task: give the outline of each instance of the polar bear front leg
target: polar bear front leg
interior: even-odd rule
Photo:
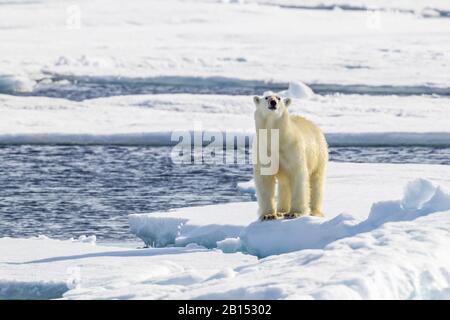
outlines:
[[[289,213],[284,216],[287,218],[294,218],[305,215],[309,215],[311,213],[310,206],[310,190],[309,177],[306,166],[306,162],[300,165],[300,170],[294,174],[291,178],[291,190],[292,194],[291,205],[291,209]]]
[[[289,179],[285,176],[281,174],[278,178],[277,202],[277,214],[283,216],[287,213],[291,212],[290,211],[291,205],[291,187],[289,183]]]
[[[263,220],[272,220],[277,218],[275,206],[275,176],[271,175],[267,175],[255,174],[255,184],[258,203],[258,213],[262,221]]]

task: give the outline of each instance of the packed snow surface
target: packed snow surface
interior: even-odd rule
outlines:
[[[158,94],[111,97],[87,100],[79,102],[43,97],[18,97],[0,94],[0,144],[31,144],[35,143],[88,144],[172,145],[179,141],[175,133],[198,131],[206,133],[226,133],[239,136],[252,136],[254,131],[254,105],[250,96],[205,95],[186,94]],[[364,146],[371,145],[433,145],[450,146],[450,133],[448,122],[450,115],[450,98],[439,98],[432,96],[401,96],[336,95],[315,95],[310,98],[295,98],[289,112],[295,114],[300,114],[317,123],[326,134],[328,143],[333,146],[340,145]],[[296,91],[308,91],[293,88],[302,84],[292,84],[288,92],[294,96]]]
[[[86,241],[57,241],[44,237],[28,239],[0,238],[0,298],[130,299],[374,299],[450,299],[450,256],[448,252],[450,237],[450,196],[446,190],[450,179],[443,166],[409,167],[410,172],[423,171],[438,176],[412,180],[406,184],[403,191],[391,189],[393,179],[386,179],[386,183],[373,184],[369,173],[370,196],[379,200],[372,204],[368,218],[360,219],[349,213],[323,219],[310,217],[268,222],[254,222],[243,228],[239,237],[230,238],[219,242],[220,250],[185,242],[182,247],[135,249],[102,246]],[[228,216],[221,212],[221,206],[210,206],[207,211],[201,210],[195,219],[197,223],[211,219],[222,222],[223,226],[237,224],[239,212],[245,217],[251,207],[236,203],[233,209],[239,211]],[[357,191],[362,185],[348,184],[347,177],[351,172],[341,173],[341,187],[346,191],[338,195],[346,203],[364,201]],[[403,166],[396,166],[400,169],[377,172],[381,181],[396,171],[399,182],[405,180],[406,170],[402,172]],[[382,166],[373,166],[371,173],[375,171]]]
[[[450,87],[450,5],[448,1],[364,0],[145,1],[92,0],[68,1],[43,0],[39,1],[0,1],[0,144],[40,143],[173,145],[172,132],[199,131],[206,133],[227,132],[241,137],[254,134],[252,94],[272,90],[295,99],[290,111],[308,117],[322,128],[330,145],[417,145],[450,146]],[[327,184],[324,219],[311,217],[267,222],[256,221],[256,202],[234,203],[142,214],[130,214],[130,230],[150,248],[139,249],[98,245],[94,235],[63,241],[53,240],[43,236],[27,239],[0,238],[0,299],[317,299],[450,299],[450,174],[448,166],[332,163]],[[239,184],[240,192],[255,192],[251,181]],[[71,90],[75,92],[68,100],[41,96],[58,96]]]
[[[227,251],[231,250],[225,244],[238,249],[240,241],[239,237],[242,233],[250,243],[256,243],[252,237],[265,236],[273,225],[276,233],[280,231],[311,230],[318,228],[324,233],[313,231],[307,233],[308,237],[312,234],[316,236],[307,241],[301,237],[305,232],[298,232],[299,241],[287,240],[281,244],[281,252],[286,249],[287,245],[308,247],[321,246],[320,238],[338,239],[344,234],[354,232],[348,226],[364,220],[367,220],[356,229],[360,231],[383,220],[383,209],[395,211],[400,218],[404,208],[414,211],[436,195],[440,195],[440,190],[430,183],[413,184],[408,187],[405,196],[403,186],[415,179],[425,179],[435,181],[450,190],[449,170],[448,166],[432,165],[402,165],[376,164],[330,163],[325,193],[324,209],[327,219],[333,219],[325,223],[323,219],[309,218],[292,221],[281,221],[251,224],[257,219],[257,206],[255,202],[235,203],[176,209],[165,212],[158,212],[143,214],[130,214],[129,219],[132,233],[142,239],[146,245],[159,247],[169,245],[183,246],[190,243],[195,243],[210,248],[216,247],[218,242],[228,238],[237,238],[234,242],[229,239],[219,245]],[[247,248],[248,251],[260,256],[272,254],[272,248],[262,241],[260,246],[268,248],[262,253],[257,249]],[[403,204],[396,205],[378,204],[380,200],[387,201],[393,198],[403,199]],[[254,192],[253,182],[246,182],[239,186],[244,192]],[[247,233],[246,230],[254,230],[259,231]],[[430,197],[424,199],[424,195]],[[391,216],[387,220],[395,218]],[[381,214],[376,210],[381,210]]]
[[[0,2],[0,39],[2,44],[0,66],[0,143],[89,144],[128,144],[171,145],[171,132],[194,130],[194,122],[200,122],[206,133],[226,130],[235,134],[251,135],[253,130],[251,94],[272,90],[297,99],[291,111],[304,115],[319,124],[326,133],[329,145],[450,145],[448,124],[450,85],[450,24],[448,19],[449,5],[447,1],[403,1],[339,0],[313,1],[275,0],[241,1],[154,1],[136,0],[125,4],[117,0],[81,0],[76,2],[44,0],[23,2],[13,1]],[[117,97],[90,99],[79,102],[34,96],[74,90],[75,99],[83,97],[84,91],[102,92],[106,88],[104,95]],[[154,91],[192,93],[150,95]],[[225,88],[234,88],[225,92],[238,96],[217,95]],[[132,90],[146,86],[154,89],[141,92]],[[30,95],[26,97],[13,97],[3,94]]]
[[[235,239],[234,250],[241,250],[261,257],[306,249],[324,248],[329,244],[339,239],[349,237],[372,230],[389,221],[406,221],[435,212],[450,210],[450,195],[446,193],[440,188],[432,185],[428,180],[418,179],[408,183],[405,189],[405,194],[402,200],[386,201],[374,203],[367,219],[361,222],[347,214],[341,214],[330,220],[323,221],[323,219],[315,217],[306,217],[293,220],[272,221],[268,223],[255,222],[244,229],[239,238]],[[231,239],[225,239],[224,242],[219,243],[219,247],[224,247],[226,251],[230,251]]]
[[[448,0],[423,1],[373,1],[369,0],[285,1],[266,0],[250,1],[182,1],[177,0],[157,1],[138,0],[130,2],[103,0],[59,1],[46,0],[24,2],[10,1],[0,2],[0,37],[2,45],[1,73],[10,74],[12,70],[37,83],[37,87],[66,85],[69,76],[96,77],[118,81],[129,79],[146,79],[151,82],[160,83],[161,77],[171,76],[173,85],[182,82],[189,86],[189,77],[219,77],[231,79],[272,81],[282,83],[301,80],[309,84],[353,86],[357,85],[405,87],[410,89],[447,88],[447,95],[450,89],[449,35],[450,31]],[[1,92],[16,92],[15,86],[10,86]],[[233,20],[233,28],[228,24]]]

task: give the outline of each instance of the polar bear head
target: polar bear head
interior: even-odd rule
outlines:
[[[255,95],[253,99],[256,107],[256,109],[259,113],[265,117],[279,117],[285,112],[292,102],[291,98],[281,98],[279,95],[272,92],[267,92],[261,97]]]

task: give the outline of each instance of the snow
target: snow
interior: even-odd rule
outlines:
[[[77,144],[174,145],[173,134],[200,131],[207,135],[224,132],[241,137],[253,136],[253,102],[249,94],[271,90],[295,99],[290,111],[315,121],[324,131],[330,146],[394,146],[405,145],[450,146],[450,76],[450,2],[442,0],[389,1],[358,0],[132,1],[125,5],[119,0],[96,0],[64,1],[45,0],[39,1],[0,1],[0,144]],[[150,248],[134,249],[121,244],[99,245],[86,229],[86,235],[64,241],[50,239],[44,235],[28,239],[0,238],[0,299],[12,299],[400,299],[450,299],[450,256],[447,249],[450,238],[450,177],[449,166],[331,163],[326,188],[325,219],[311,217],[265,222],[256,221],[256,202],[232,203],[129,215],[130,230]],[[36,95],[77,89],[76,101]],[[252,181],[240,182],[239,192],[255,193]],[[144,93],[187,90],[176,94],[137,94],[129,89],[141,88]],[[90,87],[94,97],[105,98],[81,99]]]
[[[286,97],[302,99],[310,99],[314,97],[314,93],[312,89],[302,82],[298,81],[300,82],[290,82],[287,90],[280,91],[279,94]]]
[[[254,107],[251,97],[244,96],[179,94],[159,94],[155,95],[136,95],[94,99],[77,102],[61,99],[41,97],[17,97],[6,95],[0,95],[0,111],[3,115],[0,119],[0,144],[31,144],[35,143],[48,144],[89,144],[174,145],[178,139],[172,139],[172,133],[202,130],[205,133],[225,132],[239,136],[252,136],[254,129],[253,111]],[[429,96],[315,95],[309,99],[294,99],[290,112],[302,115],[316,122],[326,134],[328,142],[331,146],[344,145],[372,146],[389,145],[417,145],[450,146],[450,133],[448,124],[450,99]]]
[[[434,182],[422,179],[410,182],[398,200],[376,202],[366,220],[361,222],[349,215],[339,215],[330,219],[304,217],[291,220],[252,223],[244,229],[237,247],[235,238],[221,241],[220,246],[229,250],[210,249],[191,243],[183,247],[135,249],[96,245],[80,242],[53,240],[45,237],[26,239],[0,238],[0,298],[117,299],[448,299],[450,280],[450,256],[447,251],[450,238],[450,195]],[[370,186],[373,193],[382,198],[384,184]],[[345,202],[359,201],[358,195],[347,190]],[[235,251],[241,246],[251,253],[267,257],[262,259]],[[197,221],[210,219],[212,215],[197,215]],[[210,212],[220,212],[220,206],[212,207]],[[436,166],[436,172],[443,170],[443,166]],[[358,190],[358,185],[351,185],[352,190]],[[241,206],[241,213],[245,214],[245,206]],[[348,186],[344,180],[340,187]],[[419,202],[412,195],[418,195]]]
[[[449,190],[450,186],[449,170],[447,166],[433,165],[413,165],[367,164],[345,163],[330,163],[328,172],[324,203],[324,210],[326,218],[331,220],[326,225],[333,227],[334,222],[344,227],[367,219],[366,225],[384,220],[383,209],[381,213],[381,218],[377,218],[377,206],[386,206],[383,201],[388,201],[395,197],[399,199],[404,199],[404,204],[396,202],[395,213],[400,214],[406,214],[402,208],[417,208],[439,193],[429,180]],[[215,248],[218,242],[230,238],[237,238],[246,230],[247,226],[257,220],[257,205],[253,202],[245,202],[175,209],[164,212],[157,212],[142,214],[133,214],[129,216],[131,232],[144,241],[146,245],[163,246],[171,245],[183,246],[189,243],[195,243],[210,248]],[[322,236],[329,237],[332,233],[338,240],[342,233],[337,227],[329,232],[321,223],[321,219],[308,218],[299,221],[300,225],[290,225],[291,221],[275,221],[275,225],[287,225],[288,230],[324,228]],[[228,252],[240,247],[239,240],[229,240],[220,243],[220,247]],[[415,179],[425,179],[422,185],[419,180],[407,188],[406,196],[402,186]],[[254,192],[253,182],[246,182],[244,192]],[[256,223],[250,230],[262,228],[268,232],[265,228],[271,224],[262,224]],[[318,239],[313,237],[309,243],[314,244]],[[446,210],[445,200],[441,210]],[[261,235],[265,238],[265,233],[261,230]],[[321,242],[316,242],[319,247]],[[255,232],[256,237],[260,234]],[[298,245],[296,241],[293,246]]]
[[[253,1],[247,1],[265,4],[269,4],[300,9],[305,8],[323,10],[355,10],[388,11],[413,13],[418,15],[422,14],[426,16],[426,12],[431,11],[438,11],[444,13],[450,10],[448,2],[437,0],[413,0],[361,0],[257,0]]]
[[[153,299],[170,298],[170,295],[182,294],[189,285],[208,280],[227,279],[235,268],[256,260],[252,256],[238,254],[225,255],[217,251],[211,251],[201,247],[191,246],[181,248],[133,249],[120,247],[91,245],[90,244],[37,238],[23,239],[0,238],[0,298],[10,298],[12,293],[16,298],[61,298],[63,293],[65,298],[74,299],[136,299],[140,298]]]
[[[418,218],[412,221],[388,223],[370,232],[362,233],[333,242],[321,249],[309,249],[262,259],[252,265],[239,268],[238,274],[230,281],[220,283],[210,287],[202,286],[191,291],[189,297],[202,298],[213,298],[272,299],[276,298],[291,299],[442,299],[448,296],[449,279],[448,275],[449,255],[445,248],[449,233],[449,211]]]
[[[420,179],[412,181],[407,185],[403,199],[399,201],[385,201],[374,203],[367,219],[360,222],[348,214],[341,214],[329,220],[325,220],[315,217],[306,217],[289,220],[272,221],[268,223],[255,222],[246,227],[236,241],[235,249],[241,250],[260,257],[307,249],[320,249],[337,240],[373,230],[385,223],[391,221],[408,221],[432,213],[450,210],[450,195],[443,192],[439,187],[433,186],[429,180]],[[231,239],[226,239],[224,243],[226,252],[231,252]],[[414,194],[417,198],[412,198],[410,194]],[[218,243],[220,248],[223,243]]]
[[[450,88],[449,41],[450,25],[447,20],[449,9],[448,1],[391,1],[349,0],[321,1],[257,1],[243,1],[241,5],[216,1],[153,1],[137,0],[124,6],[121,1],[97,0],[82,0],[75,3],[50,0],[17,4],[13,2],[0,3],[0,38],[2,42],[2,56],[0,70],[13,70],[38,83],[62,75],[109,77],[157,80],[160,76],[185,77],[217,77],[280,82],[284,83],[302,81],[308,84],[364,85],[375,86],[381,85],[444,88]],[[305,10],[292,8],[291,4],[316,9],[325,6],[338,7],[344,10]],[[229,28],[229,21],[233,21],[233,28]],[[346,10],[353,7],[361,10]]]
[[[255,204],[250,202],[248,203],[231,203],[218,205],[199,207],[191,207],[171,210],[167,212],[159,212],[144,214],[133,214],[129,215],[129,220],[132,233],[143,240],[146,245],[155,246],[163,246],[172,245],[183,246],[190,243],[196,243],[203,246],[211,248],[216,247],[216,242],[226,238],[238,236],[242,230],[243,226],[247,225],[255,219]]]
[[[46,0],[26,3],[4,2],[0,4],[0,37],[2,45],[2,58],[0,62],[0,93],[29,95],[68,88],[96,92],[95,88],[114,87],[107,93],[116,97],[89,99],[79,102],[44,97],[0,95],[0,144],[85,144],[172,145],[171,132],[192,131],[195,122],[200,122],[206,134],[227,131],[232,134],[252,136],[253,132],[253,106],[249,96],[201,95],[195,93],[212,93],[226,89],[231,93],[273,90],[296,99],[292,111],[306,116],[321,125],[331,146],[418,145],[450,146],[450,134],[448,129],[450,84],[449,43],[450,25],[444,14],[450,10],[447,1],[376,1],[366,0],[294,1],[290,0],[244,1],[229,3],[218,1],[151,1],[137,0],[124,6],[120,1],[82,0],[75,3]],[[168,91],[178,88],[192,90],[192,94],[120,95],[133,93],[126,90],[145,86],[161,88]],[[435,11],[443,18],[428,18]],[[233,21],[233,28],[229,29],[229,21]]]

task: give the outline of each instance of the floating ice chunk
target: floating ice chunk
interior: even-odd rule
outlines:
[[[421,10],[420,15],[425,18],[434,18],[441,17],[443,14],[444,13],[440,10],[434,8],[430,8],[428,7]]]
[[[310,216],[289,220],[263,221],[255,221],[257,206],[255,202],[234,203],[201,207],[185,208],[170,212],[161,213],[130,215],[130,223],[132,231],[148,245],[162,246],[166,245],[185,246],[194,243],[209,248],[217,248],[226,253],[231,253],[240,251],[261,257],[308,249],[322,249],[339,239],[350,237],[373,230],[387,222],[400,221],[409,221],[431,213],[450,210],[450,196],[440,188],[435,186],[428,180],[420,179],[408,183],[405,188],[403,196],[399,195],[399,200],[382,201],[373,203],[368,218],[362,221],[351,214],[340,214],[329,220]],[[358,247],[360,243],[353,243],[352,247]],[[247,189],[251,189],[250,181]]]
[[[182,227],[187,221],[187,219],[174,218],[168,217],[164,218],[158,217],[153,217],[150,215],[133,214],[129,216],[129,221],[132,233],[143,240],[147,246],[162,247],[175,243],[175,240],[179,234]],[[187,244],[192,242],[190,240]]]
[[[330,220],[307,216],[291,220],[261,221],[254,222],[244,229],[238,239],[228,239],[218,242],[217,246],[225,252],[233,252],[240,250],[259,257],[264,257],[306,249],[321,249],[340,239],[350,237],[376,229],[386,222],[399,221],[409,221],[431,213],[440,212],[450,210],[450,195],[437,188],[428,180],[420,179],[408,183],[402,200],[395,200],[378,202],[373,204],[368,218],[360,222],[350,215],[342,214]],[[356,247],[361,245],[353,242],[352,246]],[[401,204],[406,204],[407,208]]]
[[[244,182],[239,182],[237,185],[238,190],[242,191],[241,192],[254,194],[255,192],[254,180],[252,178],[252,180]]]
[[[6,280],[0,279],[0,299],[19,299],[40,300],[57,299],[61,298],[65,292],[69,290],[67,284],[63,281],[24,281]]]
[[[232,236],[238,235],[243,227],[238,225],[228,225],[225,220],[222,224],[212,224],[208,225],[200,226],[191,230],[184,230],[184,235],[176,236],[175,243],[176,246],[187,246],[185,244],[196,243],[207,248],[214,248],[217,246],[217,242]]]
[[[84,235],[80,235],[77,239],[71,239],[72,242],[77,242],[84,243],[95,244],[96,242],[96,236],[94,235],[88,236]]]
[[[279,94],[286,97],[301,99],[309,99],[313,98],[315,94],[314,93],[312,89],[304,83],[299,81],[297,82],[291,82],[289,83],[289,87],[287,90],[281,91],[280,90]]]
[[[35,87],[36,83],[35,81],[25,76],[21,75],[13,75],[7,74],[1,75],[0,73],[0,93],[28,92],[32,92],[34,87]]]
[[[159,212],[144,214],[135,214],[129,215],[129,223],[133,234],[142,239],[147,246],[156,246],[160,247],[169,245],[184,246],[194,243],[209,248],[216,248],[217,242],[229,238],[238,237],[244,227],[249,224],[257,218],[256,210],[256,204],[252,202],[245,202],[243,203],[232,203],[199,207],[194,207],[177,209],[167,212]]]

